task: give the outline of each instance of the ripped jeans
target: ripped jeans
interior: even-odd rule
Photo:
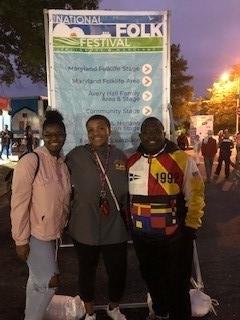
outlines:
[[[52,298],[55,293],[57,287],[53,285],[49,285],[50,280],[55,276],[59,274],[59,271],[56,256],[56,241],[45,241],[39,240],[32,236],[31,235],[29,246],[30,244],[30,252],[28,257],[27,262],[29,269],[29,276],[26,289],[26,299],[25,316],[24,320],[42,320],[44,316],[47,307]]]

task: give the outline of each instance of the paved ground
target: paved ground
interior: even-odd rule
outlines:
[[[17,162],[6,160],[1,160],[0,158],[0,197],[6,193],[10,189],[10,185],[6,180],[7,177],[10,171],[12,171],[12,170],[17,163]]]
[[[240,222],[239,193],[231,191],[223,191],[222,188],[224,181],[222,177],[215,183],[206,185],[206,212],[202,229],[199,233],[197,243],[205,288],[205,292],[219,301],[220,305],[217,309],[218,314],[217,320],[240,320],[240,256],[239,252],[240,244]],[[0,296],[0,320],[19,320],[23,319],[23,314],[25,294],[25,286],[27,275],[27,269],[25,265],[17,260],[14,250],[14,245],[11,239],[10,232],[9,209],[8,198],[3,195],[0,199]],[[59,258],[62,274],[62,282],[58,293],[75,296],[77,293],[76,278],[77,270],[76,261],[73,248],[60,248]],[[144,302],[146,292],[138,271],[137,263],[134,252],[129,244],[129,262],[127,288],[123,303],[140,302]],[[105,304],[107,295],[105,286],[106,278],[103,266],[101,265],[98,271],[98,276],[96,298],[98,304]],[[146,319],[147,309],[128,309],[124,310],[129,319],[138,320]],[[98,320],[109,319],[101,310],[98,314]],[[212,320],[216,318],[212,313],[202,319]],[[199,167],[203,172],[203,164]]]

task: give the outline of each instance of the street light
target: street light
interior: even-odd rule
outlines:
[[[229,80],[229,76],[230,76],[228,72],[225,72],[221,75],[220,80],[224,82],[225,82]]]

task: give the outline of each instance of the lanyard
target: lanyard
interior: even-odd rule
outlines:
[[[106,173],[108,170],[109,165],[110,151],[110,145],[108,145],[107,155],[105,161],[105,163],[103,167],[104,170],[102,170],[99,164],[99,160],[98,162],[99,157],[96,151],[94,149],[93,151],[94,159],[97,166],[98,171],[99,173],[101,189],[100,193],[100,197],[105,198],[106,196],[105,184],[106,180]]]

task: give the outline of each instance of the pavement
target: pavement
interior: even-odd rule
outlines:
[[[206,203],[205,216],[203,220],[203,226],[198,233],[197,245],[205,292],[213,298],[218,300],[219,305],[216,309],[218,317],[211,313],[201,319],[208,320],[240,320],[240,253],[240,225],[239,190],[224,189],[226,183],[222,173],[218,180],[206,185]],[[0,320],[22,320],[25,300],[25,288],[27,276],[27,268],[25,264],[17,260],[10,232],[9,200],[6,194],[0,197],[0,251],[1,255],[0,262]],[[122,302],[125,306],[124,310],[128,320],[145,320],[148,312],[144,304],[146,300],[146,289],[139,273],[138,265],[134,251],[129,243],[128,256],[128,273],[126,293]],[[57,294],[77,296],[77,263],[73,247],[61,247],[59,251],[59,261],[61,272],[61,285]],[[96,304],[101,306],[107,304],[106,275],[102,262],[98,268],[96,291]],[[97,311],[98,320],[105,320],[109,319],[103,311]],[[6,173],[6,169],[0,163],[0,177]],[[204,177],[204,168],[202,160],[199,167]],[[64,243],[69,242],[66,238]]]

